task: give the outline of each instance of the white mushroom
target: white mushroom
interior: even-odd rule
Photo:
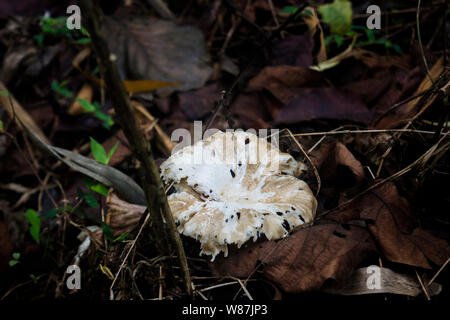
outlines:
[[[251,133],[241,131],[224,133],[220,131],[208,138],[180,150],[174,154],[161,165],[161,175],[166,183],[173,183],[176,191],[167,198],[180,233],[198,240],[201,244],[201,254],[211,255],[213,260],[222,250],[227,257],[228,250],[227,244],[235,244],[238,248],[252,237],[254,241],[264,234],[269,241],[287,236],[290,229],[303,224],[311,223],[315,214],[317,202],[308,185],[294,176],[300,166],[289,154],[281,153],[277,147]]]

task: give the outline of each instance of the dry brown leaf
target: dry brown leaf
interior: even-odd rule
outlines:
[[[312,227],[297,230],[290,236],[277,242],[273,241],[258,242],[236,252],[229,252],[229,258],[218,257],[212,266],[214,272],[221,275],[232,275],[238,277],[246,277],[250,275],[260,261],[263,265],[263,272],[267,278],[286,292],[300,292],[320,289],[326,279],[341,279],[347,277],[374,247],[369,233],[362,228],[353,226],[344,226],[331,222],[323,222]]]
[[[250,81],[247,88],[249,90],[257,90],[266,89],[275,97],[283,103],[288,103],[291,99],[298,92],[298,88],[305,87],[309,87],[320,84],[322,77],[321,73],[303,67],[283,65],[278,66],[270,66],[263,68],[261,72]]]
[[[156,91],[160,94],[167,94],[177,91],[185,91],[203,86],[213,72],[209,64],[210,57],[201,31],[191,26],[180,26],[171,21],[167,21],[147,16],[121,18],[117,17],[105,19],[104,24],[106,32],[110,35],[107,39],[111,52],[115,53],[117,67],[124,78],[132,80],[151,79],[167,82],[181,82],[179,86],[163,88]]]
[[[450,247],[446,241],[435,237],[429,233],[415,226],[411,209],[406,199],[400,196],[394,183],[388,182],[364,196],[356,205],[360,209],[360,218],[369,222],[369,230],[372,234],[386,258],[394,262],[430,269],[431,267],[429,261],[437,265],[442,265],[450,255]]]
[[[295,95],[282,107],[278,116],[275,120],[276,124],[287,124],[320,119],[333,119],[348,120],[357,122],[368,123],[371,117],[371,113],[363,102],[355,96],[347,95],[335,88],[329,87],[321,87],[319,88],[306,88],[298,89]]]
[[[325,45],[323,32],[316,10],[312,7],[307,7],[303,10],[307,10],[312,13],[312,15],[306,14],[302,15],[303,20],[304,20],[308,27],[311,37],[313,41],[318,38],[318,44],[319,48],[316,56],[317,64],[327,60],[326,48]]]

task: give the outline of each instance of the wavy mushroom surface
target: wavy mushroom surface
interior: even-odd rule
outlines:
[[[241,131],[224,133],[220,131],[208,138],[180,150],[174,154],[161,165],[161,175],[166,183],[173,183],[176,191],[167,198],[177,224],[179,232],[200,241],[202,250],[200,254],[212,255],[212,261],[222,250],[227,257],[227,245],[234,244],[239,247],[251,238],[255,241],[264,234],[268,240],[283,238],[288,235],[290,229],[313,221],[317,204],[316,200],[307,184],[294,176],[300,166],[290,154],[281,153],[277,147],[251,133]]]

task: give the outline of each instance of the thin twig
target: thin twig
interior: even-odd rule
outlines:
[[[424,293],[428,301],[429,299],[430,301],[430,297],[428,291],[424,285],[422,280],[417,271],[416,269],[415,272],[415,273],[421,286]]]
[[[307,153],[303,148],[297,139],[294,137],[289,129],[285,129],[289,134],[299,148],[306,158],[312,167],[317,181],[318,187],[317,185],[316,198],[319,193],[321,188],[321,181],[320,176],[316,167]]]
[[[434,85],[434,81],[431,75],[426,58],[425,56],[421,38],[420,26],[419,15],[420,17],[420,12],[421,0],[418,0],[416,15],[416,16],[417,36],[421,53],[422,59],[428,76],[432,84],[433,83]]]
[[[449,263],[450,259],[449,257],[446,261],[440,268],[428,283],[428,286],[430,286],[441,272],[447,265]]]

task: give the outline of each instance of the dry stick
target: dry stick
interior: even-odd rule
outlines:
[[[424,285],[422,280],[420,276],[417,271],[416,269],[415,272],[415,273],[417,277],[423,291],[428,301],[429,299],[430,301],[430,297],[428,291]]]
[[[434,281],[437,277],[439,275],[449,262],[450,260],[450,259],[449,257],[446,261],[440,268],[428,283],[428,286],[430,286]]]
[[[428,76],[432,84],[433,83],[434,85],[434,81],[431,75],[426,58],[425,56],[421,38],[420,27],[420,23],[419,18],[420,12],[421,0],[418,0],[416,15],[416,16],[417,36],[419,44],[421,54],[424,65]]]
[[[85,25],[91,36],[92,46],[99,60],[100,68],[104,72],[106,84],[109,90],[116,114],[123,129],[124,133],[131,145],[133,152],[142,164],[142,182],[147,201],[149,211],[151,216],[152,226],[150,230],[153,234],[155,239],[158,251],[165,256],[170,256],[171,243],[175,248],[180,265],[182,270],[186,293],[191,295],[192,291],[192,285],[185,252],[170,209],[159,174],[159,170],[154,160],[152,150],[141,129],[133,109],[131,105],[130,100],[114,63],[114,57],[110,53],[103,33],[101,29],[100,19],[102,14],[99,8],[94,1],[82,0],[80,3],[82,7]],[[168,236],[166,229],[170,232]]]
[[[310,158],[296,138],[293,135],[289,129],[285,129],[289,134],[301,151],[307,159],[311,166],[312,166],[318,185],[316,193],[316,197],[317,197],[320,191],[321,187],[321,181],[320,176],[316,167]]]

